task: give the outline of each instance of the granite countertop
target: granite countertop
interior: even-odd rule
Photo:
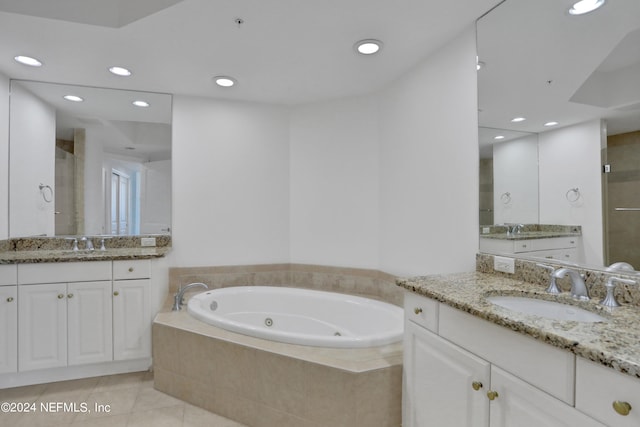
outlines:
[[[496,275],[476,272],[458,274],[426,276],[396,280],[398,285],[410,291],[433,299],[481,318],[565,350],[623,373],[640,378],[640,307],[625,305],[613,310],[598,305],[596,298],[586,302],[573,300],[567,293],[556,295],[547,294],[544,287],[526,282]],[[522,314],[499,307],[487,301],[485,297],[494,295],[533,296],[537,298],[563,302],[581,307],[607,318],[609,322],[587,323],[571,321],[556,321],[535,316]]]
[[[136,248],[114,248],[103,251],[98,250],[90,251],[82,250],[78,251],[66,250],[44,250],[22,251],[6,251],[0,252],[0,264],[35,263],[66,262],[95,261],[120,260],[145,259],[164,257],[171,247],[138,247]]]
[[[523,240],[540,239],[560,237],[581,236],[581,233],[577,232],[549,231],[527,231],[529,232],[513,233],[497,233],[481,234],[480,237],[483,238],[505,240]]]

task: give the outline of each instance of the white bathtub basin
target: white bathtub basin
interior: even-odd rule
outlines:
[[[230,331],[265,339],[299,345],[346,348],[357,348],[379,346],[402,341],[404,314],[402,308],[383,302],[356,296],[321,291],[284,287],[256,286],[242,286],[211,290],[193,296],[188,302],[188,311],[190,315],[204,322]]]
[[[608,320],[603,317],[591,312],[575,306],[558,302],[544,300],[524,297],[512,296],[493,296],[486,299],[494,304],[512,311],[560,321],[592,322],[605,322]]]

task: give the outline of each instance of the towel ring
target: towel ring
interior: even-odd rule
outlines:
[[[500,198],[503,203],[503,204],[507,204],[511,202],[511,197],[510,192],[504,192],[500,197]]]
[[[576,187],[577,188],[572,188],[567,191],[565,196],[568,201],[573,203],[579,200],[581,196],[579,189]]]
[[[39,189],[43,198],[46,203],[48,203],[52,202],[53,198],[53,190],[51,186],[47,185],[41,183],[40,185],[39,183]]]

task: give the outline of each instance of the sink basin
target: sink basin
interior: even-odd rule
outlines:
[[[493,296],[486,298],[489,302],[512,311],[530,315],[534,315],[548,319],[564,321],[589,322],[605,322],[608,320],[599,315],[575,306],[557,302],[524,297],[510,296]]]

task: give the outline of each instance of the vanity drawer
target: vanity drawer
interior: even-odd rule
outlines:
[[[635,427],[640,426],[640,379],[616,371],[585,359],[578,356],[576,366],[576,408],[610,427]],[[631,409],[627,415],[622,415],[616,412],[613,406],[614,401],[629,403]]]
[[[0,286],[11,285],[17,285],[17,265],[13,264],[8,264],[6,265],[0,265]]]
[[[562,237],[542,239],[537,239],[534,241],[532,241],[533,245],[533,250],[546,250],[568,248],[576,248],[579,237],[573,236],[568,237]]]
[[[24,284],[53,283],[111,280],[112,276],[111,269],[111,261],[89,261],[85,262],[74,262],[52,263],[30,264],[18,264],[18,284]]]
[[[139,279],[150,278],[151,268],[150,260],[146,259],[142,260],[129,260],[113,261],[113,279],[116,280]]]
[[[439,311],[439,335],[444,338],[491,362],[532,385],[548,393],[570,405],[574,405],[575,357],[572,353],[553,347],[529,337],[450,307],[444,304],[440,304]]]
[[[437,301],[423,297],[414,293],[409,292],[405,292],[404,301],[405,320],[409,320],[435,333],[438,333],[438,309],[439,304]]]

